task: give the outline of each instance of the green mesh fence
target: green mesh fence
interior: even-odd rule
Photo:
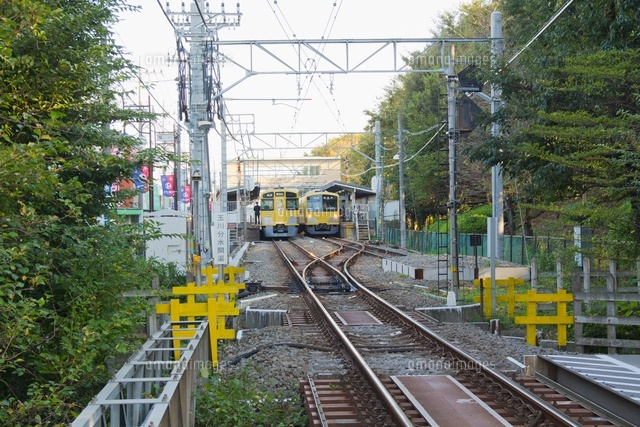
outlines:
[[[573,244],[570,240],[561,238],[530,236],[532,237],[514,236],[504,236],[503,256],[501,259],[523,265],[528,265],[532,257],[544,253],[552,253],[558,249],[566,249]],[[438,247],[449,247],[449,236],[445,233],[440,234],[433,232],[407,230],[407,248],[423,253],[438,254]],[[459,251],[460,256],[475,256],[474,248],[471,244],[472,234],[459,234]],[[400,230],[386,228],[384,241],[392,245],[400,246]],[[488,253],[487,235],[480,235],[480,244],[477,248],[477,255],[486,257]],[[437,242],[439,237],[441,241]]]

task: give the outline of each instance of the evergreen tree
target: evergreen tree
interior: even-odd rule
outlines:
[[[499,164],[503,166],[506,176],[519,185],[518,201],[527,209],[560,214],[571,225],[588,225],[606,232],[615,240],[625,236],[624,240],[638,241],[638,196],[634,181],[638,167],[636,152],[638,144],[638,44],[640,40],[637,28],[640,17],[636,3],[628,1],[598,1],[590,3],[575,2],[515,61],[508,65],[502,64],[492,73],[502,86],[506,107],[495,119],[503,128],[502,138],[489,138],[471,150],[474,157],[489,166]],[[513,53],[540,29],[564,2],[530,2],[503,0],[501,8],[505,14],[505,36]]]

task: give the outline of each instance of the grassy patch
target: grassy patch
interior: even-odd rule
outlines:
[[[289,390],[278,390],[268,382],[260,382],[255,378],[253,366],[250,364],[236,371],[227,370],[212,374],[203,371],[204,377],[198,387],[196,399],[196,427],[220,427],[287,426],[295,427],[308,425],[300,394],[297,391],[297,387],[293,387]]]

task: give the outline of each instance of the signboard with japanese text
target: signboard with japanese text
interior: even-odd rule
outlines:
[[[227,222],[227,214],[221,208],[221,203],[213,203],[213,224],[212,228],[213,250],[213,262],[217,265],[228,265],[229,247],[229,236]]]

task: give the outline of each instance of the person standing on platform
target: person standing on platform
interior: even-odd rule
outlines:
[[[261,208],[258,202],[256,202],[253,209],[254,209],[254,222],[255,224],[259,224],[260,222],[260,212]]]

